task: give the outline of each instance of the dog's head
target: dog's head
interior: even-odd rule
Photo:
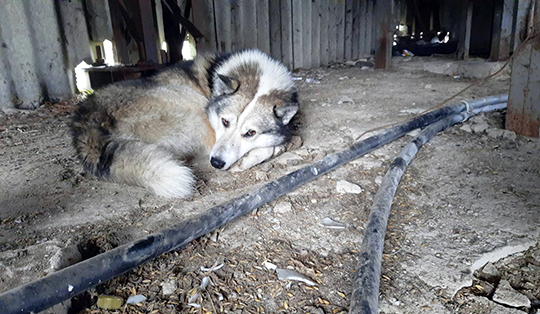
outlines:
[[[216,142],[210,153],[210,161],[213,167],[223,170],[227,170],[237,161],[252,149],[277,146],[286,143],[291,136],[288,124],[296,113],[298,109],[297,93],[289,73],[282,65],[264,55],[272,62],[272,66],[279,70],[278,76],[273,79],[277,81],[267,81],[272,79],[271,75],[277,73],[265,73],[266,69],[258,63],[245,63],[240,67],[233,67],[233,70],[225,71],[228,75],[217,73],[214,78],[212,96],[206,109],[209,120],[216,133]]]

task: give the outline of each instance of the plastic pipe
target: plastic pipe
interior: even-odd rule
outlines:
[[[349,314],[378,314],[378,300],[385,233],[392,203],[401,178],[407,167],[421,147],[439,132],[453,125],[462,122],[477,113],[503,109],[507,107],[505,103],[483,106],[483,102],[469,102],[471,111],[453,115],[432,124],[426,128],[410,143],[404,148],[393,162],[386,174],[375,197],[366,226],[361,248],[359,252],[359,259],[353,283],[353,289]]]
[[[382,145],[389,143],[415,129],[421,128],[446,117],[463,111],[468,107],[461,103],[434,110],[404,123],[397,125],[359,142],[354,143],[350,148],[338,153],[331,154],[320,160],[277,179],[261,187],[213,208],[202,214],[133,242],[123,245],[39,279],[0,294],[0,308],[4,314],[39,312],[76,295],[90,288],[120,275],[153,258],[182,246],[265,204],[343,164],[358,158]],[[506,101],[509,95],[499,95],[482,98],[484,104],[493,104]]]

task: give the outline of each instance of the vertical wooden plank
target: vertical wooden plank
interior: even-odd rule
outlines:
[[[145,53],[147,62],[158,64],[160,58],[158,54],[158,49],[157,45],[158,39],[158,34],[156,29],[154,25],[154,17],[152,3],[148,1],[143,0],[139,0],[139,6],[140,20],[142,32]]]
[[[325,66],[328,65],[329,59],[329,39],[328,41],[329,35],[329,0],[318,0],[319,8],[321,13],[320,30],[320,64]]]
[[[533,0],[520,0],[517,7],[516,22],[515,35],[514,39],[512,52],[516,51],[516,50],[521,43],[527,36],[527,20],[528,15],[532,8]]]
[[[351,42],[352,46],[352,54],[351,58],[354,59],[358,59],[360,54],[359,55],[360,47],[360,0],[356,0],[356,1],[353,0],[352,15],[353,22],[352,23],[352,38]]]
[[[303,45],[302,43],[303,51],[303,68],[310,68],[312,67],[311,63],[312,45],[311,27],[312,21],[311,22],[312,17],[311,13],[312,9],[312,5],[310,0],[301,0],[302,4],[302,39]]]
[[[243,31],[244,39],[244,48],[256,48],[257,46],[257,0],[243,0],[243,15],[244,27]]]
[[[269,0],[269,8],[270,40],[270,49],[272,57],[278,60],[282,60],[281,47],[282,38],[281,37],[281,13],[280,0]]]
[[[352,54],[353,50],[352,46],[353,20],[353,0],[346,0],[345,5],[345,25],[344,50],[345,48],[344,55],[344,60],[352,60]]]
[[[194,24],[204,36],[204,38],[200,38],[197,42],[197,48],[196,46],[198,52],[215,52],[218,50],[216,40],[215,28],[214,19],[214,15],[213,0],[199,0],[197,1],[193,1],[193,20]],[[144,0],[138,0],[144,2],[151,2]]]
[[[384,4],[382,4],[381,0],[372,0],[373,4],[372,14],[371,29],[371,48],[372,54],[375,54],[378,46],[378,39],[380,38],[380,34],[379,33],[380,29],[378,26],[380,22],[378,19],[377,12],[378,6],[379,8]]]
[[[343,60],[345,57],[345,0],[338,0],[336,7],[336,30],[337,34],[336,51],[336,60],[339,61]]]
[[[219,1],[214,1],[216,16],[215,15],[216,23],[216,33],[217,40],[218,50],[222,52],[228,52],[232,51],[231,28],[232,21],[231,20],[231,2],[227,0],[228,1],[221,1],[217,0]]]
[[[257,5],[257,47],[262,51],[268,54],[271,54],[270,47],[270,38],[269,15],[269,0],[258,0]]]
[[[507,59],[510,55],[511,48],[512,28],[513,19],[515,4],[515,0],[503,0],[496,2],[495,9],[493,26],[492,45],[490,59],[494,61],[503,60]]]
[[[231,16],[232,28],[231,26],[232,31],[231,46],[232,51],[237,51],[242,49],[245,47],[244,42],[244,38],[243,31],[244,33],[243,12],[243,7],[242,3],[238,0],[231,0]]]
[[[291,71],[293,68],[293,41],[292,10],[292,0],[281,0],[281,40],[281,49],[282,61]]]
[[[393,31],[391,24],[393,13],[393,0],[379,0],[376,5],[375,17],[376,22],[375,26],[378,30],[378,38],[376,38],[375,63],[375,68],[380,69],[388,69],[391,65],[391,56],[393,36],[392,37]]]
[[[312,7],[311,26],[311,31],[312,31],[311,35],[312,39],[311,52],[311,66],[312,68],[320,66],[320,46],[321,38],[320,34],[321,20],[321,13],[320,8],[319,1],[311,3]]]
[[[122,64],[129,64],[129,58],[126,41],[122,31],[123,27],[121,22],[122,18],[119,5],[117,1],[109,1],[109,7],[111,14],[111,20],[113,32],[113,39],[115,51],[118,60],[116,61]]]
[[[372,55],[373,53],[372,33],[373,23],[373,13],[374,5],[373,0],[367,0],[366,15],[365,44],[365,48],[364,53],[367,55]]]
[[[366,45],[367,47],[366,38],[366,31],[367,23],[366,25],[367,17],[367,1],[370,1],[368,0],[359,0],[359,18],[360,22],[359,29],[359,57],[364,57],[367,53],[368,55],[367,50]]]
[[[471,32],[472,25],[473,7],[473,3],[468,1],[466,5],[467,9],[466,14],[464,44],[463,55],[463,59],[468,61],[469,57],[470,48]]]
[[[302,29],[303,25],[302,18],[303,20],[302,9],[302,0],[292,0],[292,9],[293,43],[293,69],[303,68],[303,39],[302,37],[303,33]]]
[[[336,0],[329,0],[329,4],[328,35],[328,62],[336,62],[336,44],[337,40],[336,15]]]

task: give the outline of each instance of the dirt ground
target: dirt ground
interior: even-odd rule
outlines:
[[[391,123],[403,121],[443,100],[471,83],[471,79],[433,74],[420,70],[425,60],[409,62],[405,66],[397,59],[396,68],[386,72],[345,65],[297,72],[301,111],[295,123],[303,145],[269,162],[242,173],[213,171],[205,156],[198,156],[190,162],[198,176],[197,194],[185,200],[170,200],[157,197],[139,188],[97,181],[84,175],[72,149],[68,123],[76,104],[68,102],[45,105],[32,112],[9,110],[0,114],[0,267],[0,292],[41,277],[76,260],[85,259],[178,222],[208,209],[248,190],[349,146],[365,131]],[[421,150],[405,174],[395,199],[387,231],[380,296],[380,313],[535,313],[540,297],[540,142],[536,140],[502,132],[505,111],[478,117],[443,132]],[[388,166],[400,150],[412,137],[408,135],[326,175],[179,250],[160,257],[73,299],[71,313],[347,313],[357,252],[373,198]],[[484,292],[490,284],[496,293],[501,281],[482,281],[476,276],[487,262],[493,263],[516,292],[533,302],[527,306],[511,306],[492,301],[495,293]],[[115,295],[125,299],[138,293],[148,299],[136,305],[127,305],[116,311],[102,310],[95,304],[98,295]],[[491,80],[464,93],[457,100],[508,92],[509,80]],[[268,262],[280,268],[290,268],[310,277],[317,285],[279,280],[272,270],[267,269]],[[341,179],[359,185],[361,193],[341,193],[335,188]],[[345,229],[328,229],[320,222],[327,217],[344,224]],[[204,277],[209,277],[214,283],[200,289]],[[222,265],[219,270],[204,271],[200,268]]]

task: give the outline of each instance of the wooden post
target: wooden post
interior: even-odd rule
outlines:
[[[303,31],[302,29],[303,25],[302,4],[302,0],[292,0],[292,9],[293,43],[293,68],[296,69],[304,67],[303,60]]]
[[[360,1],[353,1],[352,16],[353,20],[352,25],[352,42],[351,40],[352,48],[352,54],[351,58],[354,59],[358,59],[360,54],[359,52],[360,50],[360,12]]]
[[[144,0],[140,0],[138,1],[140,12],[140,22],[142,26],[142,31],[144,47],[147,62],[157,64],[159,63],[159,57],[158,52],[159,50],[157,44],[158,40],[158,36],[157,31],[154,25],[154,16],[153,11],[152,2]]]
[[[321,21],[321,13],[320,9],[321,9],[320,5],[316,2],[312,2],[311,5],[312,5],[311,28],[312,33],[311,34],[312,39],[311,50],[312,51],[311,56],[311,67],[320,67],[320,47],[321,37],[320,33]]]
[[[214,52],[218,51],[216,39],[214,19],[214,15],[213,0],[198,0],[193,2],[193,20],[195,25],[201,32],[205,37],[198,39],[197,44],[197,49],[198,53],[203,52]],[[146,0],[138,0],[141,1],[148,1]]]
[[[472,25],[473,7],[473,2],[467,2],[462,11],[463,11],[462,15],[463,19],[462,27],[460,29],[459,41],[458,46],[458,56],[457,54],[458,59],[467,60],[469,59],[470,46],[471,32]]]
[[[367,0],[366,17],[366,28],[365,35],[366,33],[365,40],[365,51],[364,53],[368,55],[372,55],[373,53],[373,49],[374,49],[372,41],[372,36],[373,20],[374,10],[373,0]]]
[[[345,0],[338,0],[336,6],[336,29],[337,33],[336,54],[336,60],[339,61],[343,60],[345,57]]]
[[[328,35],[328,62],[335,62],[336,60],[337,34],[336,21],[336,4],[337,6],[336,0],[329,0],[329,4]]]
[[[365,0],[360,0],[360,5],[359,9],[360,13],[359,18],[360,22],[359,31],[360,29],[359,40],[359,56],[363,57],[364,56],[370,53],[367,50],[366,45],[367,47],[366,38],[366,31],[367,23],[366,25],[367,13],[367,1]]]
[[[376,23],[375,25],[378,29],[379,38],[377,38],[375,54],[375,68],[380,69],[387,69],[391,66],[393,31],[391,24],[393,13],[392,7],[393,5],[393,0],[380,0],[376,6]]]
[[[540,40],[534,38],[515,56],[512,62],[512,70],[506,124],[506,128],[513,131],[521,135],[540,138]],[[533,19],[537,34],[540,30],[540,7],[536,6]]]
[[[258,49],[268,54],[271,54],[270,47],[270,37],[269,14],[269,0],[258,0],[257,5],[257,45]]]
[[[281,44],[282,49],[281,51],[282,57],[282,61],[291,71],[293,68],[293,38],[292,31],[293,33],[292,20],[292,5],[291,0],[281,0],[281,28],[282,26],[281,39],[282,39]]]
[[[259,0],[242,0],[243,6],[243,17],[244,27],[243,31],[244,41],[244,48],[257,48],[257,12],[256,14],[257,8],[257,4]]]
[[[512,28],[515,5],[515,0],[500,0],[495,2],[496,3],[495,7],[493,27],[492,44],[490,59],[494,61],[505,60],[509,58],[512,45],[511,41],[512,35]]]
[[[516,18],[516,22],[515,35],[513,43],[512,52],[516,51],[517,48],[521,43],[527,37],[528,29],[527,20],[529,20],[528,17],[533,7],[533,0],[520,0],[518,3]]]
[[[244,36],[243,31],[244,33],[243,12],[243,5],[238,1],[231,1],[231,18],[232,26],[231,47],[232,51],[242,50],[245,47],[244,42]]]
[[[231,2],[227,0],[228,1],[214,1],[216,16],[215,15],[216,23],[216,30],[217,44],[220,52],[232,52],[232,41],[231,37],[232,31]]]
[[[113,37],[114,46],[117,58],[119,63],[124,64],[129,64],[129,57],[127,49],[127,45],[122,29],[122,16],[120,12],[119,3],[115,0],[109,0],[109,7],[111,14],[111,20],[114,39]]]
[[[353,37],[352,39],[353,33],[353,0],[346,0],[345,5],[345,23],[344,46],[344,60],[352,60],[353,50],[352,46],[353,42]]]
[[[303,64],[303,68],[311,68],[312,66],[311,62],[312,48],[312,36],[311,32],[312,16],[311,17],[312,9],[312,5],[311,1],[302,0],[301,12],[302,16],[302,30]]]
[[[329,11],[328,0],[321,0],[323,1],[318,1],[319,7],[321,13],[320,30],[320,64],[324,66],[328,65],[329,59]]]
[[[270,18],[269,22],[270,26],[270,46],[271,54],[274,58],[278,60],[282,60],[281,45],[282,40],[281,35],[281,9],[279,0],[269,0],[269,9],[270,13],[269,14]]]

